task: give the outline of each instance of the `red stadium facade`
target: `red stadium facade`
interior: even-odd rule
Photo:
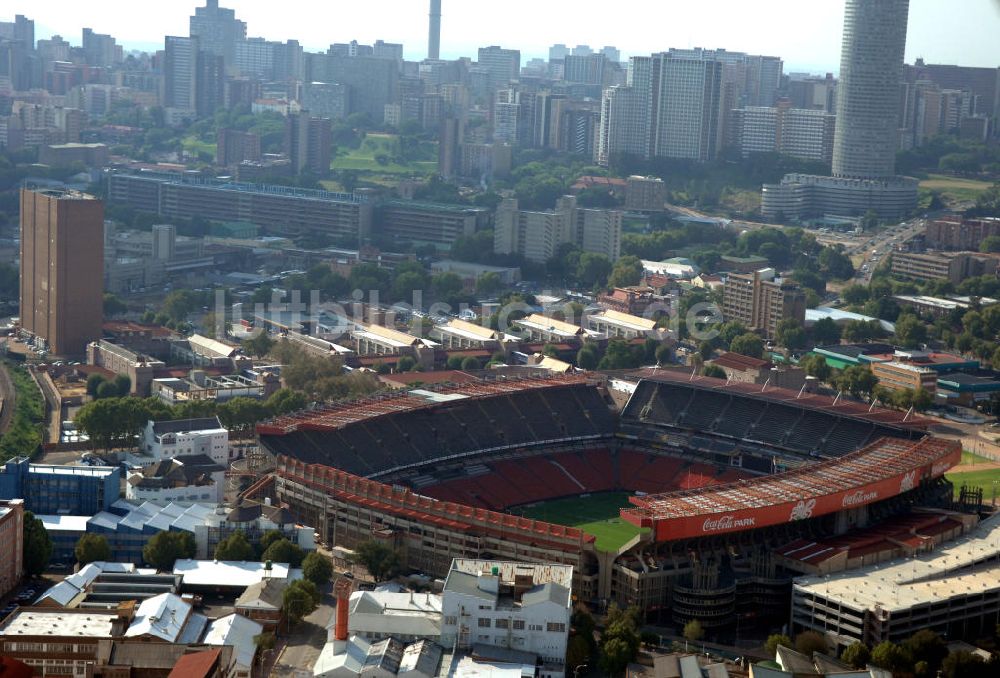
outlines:
[[[674,541],[758,529],[841,512],[892,498],[912,490],[921,484],[942,476],[961,460],[961,445],[956,441],[928,438],[916,442],[883,439],[864,449],[840,459],[823,462],[797,470],[725,485],[651,496],[632,497],[630,501],[639,508],[622,510],[622,517],[638,526],[651,528],[657,541]]]

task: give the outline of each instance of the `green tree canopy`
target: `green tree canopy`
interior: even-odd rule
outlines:
[[[585,252],[580,255],[576,273],[576,278],[583,287],[592,288],[599,284],[603,284],[608,278],[612,270],[612,265],[608,258],[603,255],[590,252]]]
[[[895,325],[895,335],[898,343],[905,348],[917,348],[927,340],[927,326],[913,314],[905,314],[900,316]]]
[[[85,533],[78,540],[74,550],[74,554],[77,562],[81,567],[92,562],[103,561],[108,561],[111,557],[111,552],[107,539],[102,535],[91,533]]]
[[[799,652],[811,658],[814,652],[819,652],[825,654],[828,649],[826,641],[821,633],[814,631],[809,630],[799,633],[795,638],[795,649]]]
[[[143,560],[162,572],[172,572],[176,559],[182,559],[193,558],[196,553],[196,545],[193,533],[184,531],[179,532],[163,530],[152,536],[143,549]]]
[[[773,657],[776,656],[778,645],[792,649],[794,646],[790,637],[784,634],[772,634],[766,639],[765,648],[769,656]]]
[[[862,669],[866,667],[871,657],[871,652],[865,644],[859,641],[856,641],[844,649],[841,655],[841,660],[845,663],[856,669]]]
[[[712,377],[720,379],[726,379],[727,377],[725,370],[717,365],[711,364],[705,364],[702,369],[702,375],[708,377]]]
[[[317,551],[311,551],[305,557],[302,563],[303,576],[318,587],[322,587],[329,583],[333,573],[333,567],[329,558]]]
[[[283,594],[283,604],[284,610],[293,624],[297,623],[317,609],[321,600],[321,596],[317,587],[313,582],[307,579],[299,579],[288,585]]]
[[[296,544],[291,543],[286,537],[272,542],[263,552],[261,556],[261,561],[270,561],[273,563],[288,563],[293,567],[298,567],[302,562],[305,556],[304,550]]]
[[[763,342],[759,336],[753,333],[748,332],[735,338],[730,345],[729,350],[736,353],[750,357],[759,358],[763,355],[764,347]]]
[[[685,624],[682,634],[685,639],[691,642],[696,642],[701,640],[705,634],[703,627],[699,620],[693,619]]]
[[[380,542],[369,540],[359,544],[355,550],[354,556],[355,562],[363,565],[376,581],[385,581],[397,575],[400,569],[400,561],[399,554],[392,548]]]
[[[638,285],[642,278],[644,270],[641,261],[638,257],[629,255],[621,257],[614,264],[607,283],[609,287],[626,287]]]
[[[29,576],[36,576],[42,574],[48,565],[53,548],[51,539],[41,520],[35,517],[33,513],[25,510],[23,521],[23,551],[22,560],[25,574]]]
[[[218,543],[215,554],[215,559],[222,561],[250,561],[255,560],[256,556],[254,548],[248,541],[245,535],[241,530],[238,530]]]

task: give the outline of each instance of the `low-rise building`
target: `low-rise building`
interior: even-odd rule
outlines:
[[[173,502],[181,505],[198,502],[207,503],[222,503],[223,499],[226,467],[214,461],[205,454],[183,455],[163,459],[140,470],[129,472],[126,483],[126,499],[138,504],[146,501],[163,505]]]
[[[48,609],[21,607],[0,622],[0,656],[13,658],[31,666],[35,676],[91,676],[97,658],[98,641],[122,635],[129,622],[129,611],[125,609],[116,611]]]
[[[779,366],[770,361],[731,352],[726,352],[706,363],[722,368],[726,375],[727,380],[764,385],[798,391],[806,382],[806,371],[797,367]]]
[[[87,345],[87,364],[101,367],[117,374],[122,374],[129,377],[131,385],[130,394],[145,397],[150,395],[151,384],[158,369],[165,367],[165,363],[158,359],[102,339]]]
[[[500,346],[501,336],[499,332],[490,328],[475,323],[453,318],[446,324],[437,326],[431,331],[431,335],[446,349],[453,350],[473,349],[494,350]]]
[[[454,559],[443,589],[441,640],[442,646],[468,650],[474,645],[484,645],[533,653],[543,661],[540,673],[541,678],[562,678],[565,674],[565,662],[572,603],[571,591],[573,567],[553,564],[538,565],[513,562]]]
[[[893,275],[921,281],[936,280],[948,281],[956,285],[966,278],[996,274],[1000,265],[1000,257],[972,252],[929,252],[925,253],[905,252],[894,252],[892,256],[891,271]]]
[[[656,331],[656,320],[628,314],[613,310],[605,310],[598,313],[586,316],[588,325],[591,330],[601,333],[610,338],[618,338],[631,339],[643,337],[651,337]]]
[[[873,375],[877,377],[881,386],[894,390],[902,390],[909,389],[915,391],[919,389],[932,393],[936,392],[938,374],[935,370],[909,363],[894,361],[890,362],[872,362],[870,368]]]
[[[236,613],[261,624],[268,631],[276,632],[281,625],[284,618],[283,611],[283,595],[288,583],[288,579],[265,578],[248,586],[236,601],[234,609]]]
[[[935,249],[940,249],[962,251],[977,251],[985,237],[1000,236],[1000,218],[986,218],[964,219],[958,216],[948,216],[943,218],[933,220],[927,223],[925,231],[925,241],[928,246]]]
[[[521,277],[520,269],[516,267],[505,267],[450,260],[442,260],[431,263],[431,269],[433,273],[454,273],[461,278],[466,288],[473,290],[479,278],[486,273],[496,273],[499,277],[504,286],[511,286],[520,281]]]
[[[513,325],[522,331],[524,338],[528,341],[551,343],[572,343],[581,341],[586,332],[582,327],[536,313],[514,321]]]
[[[983,308],[1000,303],[997,299],[986,297],[978,297],[974,299],[968,296],[951,295],[943,297],[935,297],[923,295],[894,295],[893,298],[900,307],[915,309],[921,313],[937,317],[945,316],[957,311],[963,313],[976,307]]]
[[[424,639],[439,641],[441,633],[442,596],[428,593],[373,591],[356,591],[350,597],[349,632],[373,643],[390,637],[406,642]]]
[[[160,421],[149,421],[144,431],[141,449],[150,464],[162,460],[180,456],[205,455],[217,464],[228,467],[230,459],[230,451],[228,430],[224,428],[217,417],[208,418]]]
[[[490,211],[486,208],[463,205],[456,205],[405,200],[390,200],[381,205],[376,212],[376,228],[380,226],[383,236],[395,242],[410,242],[418,245],[429,244],[441,249],[447,249],[459,238],[473,235],[476,231],[488,228],[491,218]]]

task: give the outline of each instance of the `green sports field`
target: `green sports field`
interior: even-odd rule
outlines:
[[[594,494],[588,496],[564,498],[511,508],[510,513],[538,520],[579,528],[596,537],[596,549],[603,551],[616,551],[635,536],[649,529],[639,528],[623,520],[619,514],[619,509],[630,506],[628,499],[630,492],[610,492]]]

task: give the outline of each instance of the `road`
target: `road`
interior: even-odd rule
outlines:
[[[324,591],[322,604],[293,629],[292,633],[285,638],[284,646],[278,649],[278,656],[268,675],[274,678],[301,678],[305,676],[312,676],[312,669],[327,639],[327,628],[334,616],[335,602],[329,585]]]
[[[0,410],[0,433],[6,432],[10,424],[11,419],[13,415],[16,399],[16,394],[13,384],[5,366],[0,363],[0,401],[3,404]]]

